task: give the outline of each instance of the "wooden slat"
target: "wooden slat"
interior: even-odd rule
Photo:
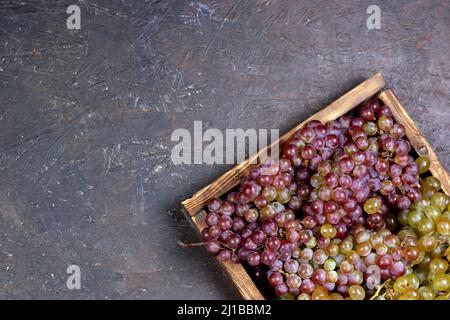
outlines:
[[[385,86],[385,81],[380,73],[376,73],[368,79],[333,102],[323,109],[307,119],[286,133],[276,142],[269,146],[269,150],[277,142],[281,145],[291,137],[307,122],[313,120],[319,120],[324,123],[337,118],[346,113],[354,107],[373,96]],[[190,198],[183,201],[182,205],[190,215],[194,215],[205,206],[208,200],[214,197],[219,197],[234,187],[239,184],[240,178],[250,166],[261,155],[267,154],[266,149],[261,151],[227,172],[212,183],[196,193]]]
[[[448,172],[438,159],[434,151],[423,134],[418,128],[392,90],[388,89],[381,92],[378,96],[383,102],[387,106],[390,108],[396,121],[404,125],[406,135],[414,148],[419,155],[423,155],[429,158],[431,163],[430,168],[430,172],[441,181],[443,191],[448,195],[450,195],[450,177]]]
[[[216,257],[216,260],[224,271],[230,278],[237,289],[243,298],[247,300],[264,300],[264,298],[242,265],[243,264],[235,264],[229,261],[225,262],[220,261]],[[192,221],[194,224],[199,234],[206,226],[204,219],[206,212],[202,210],[199,213],[192,217]]]

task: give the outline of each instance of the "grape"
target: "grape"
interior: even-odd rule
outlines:
[[[293,274],[297,273],[299,267],[299,263],[295,260],[292,259],[288,260],[284,263],[284,270],[289,273]]]
[[[240,235],[236,234],[231,234],[233,235],[230,235],[227,241],[228,247],[231,249],[238,249],[240,246],[242,242],[242,239]]]
[[[432,176],[428,176],[430,177],[426,177],[424,181],[424,186],[434,190],[436,191],[440,190],[441,186],[441,185],[440,181],[436,178]]]
[[[423,286],[419,288],[418,291],[423,300],[432,300],[434,299],[436,295],[434,291],[430,287],[426,286]]]
[[[438,291],[446,291],[450,290],[450,275],[448,274],[443,273],[439,273],[435,275],[433,281],[433,288]]]
[[[450,219],[449,219],[445,217],[439,217],[436,223],[436,228],[438,233],[444,236],[446,236],[450,235]]]
[[[327,274],[325,270],[323,269],[318,269],[314,271],[311,277],[311,280],[317,285],[324,285],[326,281],[326,276]]]
[[[210,213],[205,216],[205,223],[209,226],[213,226],[217,224],[218,222],[218,215],[215,213]]]
[[[247,257],[247,262],[252,266],[256,266],[260,264],[261,260],[260,254],[257,252],[251,252]]]
[[[302,279],[310,279],[314,271],[313,267],[308,263],[301,263],[299,267],[298,268],[298,273]]]
[[[309,145],[307,145],[302,149],[301,153],[301,157],[306,160],[311,160],[316,154],[316,150],[313,146]]]
[[[302,280],[298,275],[294,274],[291,274],[286,277],[286,283],[289,288],[300,288],[302,281]]]
[[[261,255],[261,262],[266,265],[269,266],[270,266],[274,263],[276,259],[276,255],[271,251],[267,250],[264,250]]]
[[[366,200],[364,204],[364,209],[368,214],[372,214],[376,213],[381,210],[382,201],[378,198],[371,198],[367,200]]]
[[[419,223],[417,227],[417,228],[420,233],[420,234],[425,235],[433,233],[436,230],[435,225],[432,219],[428,218],[423,218]]]
[[[225,249],[221,249],[218,253],[218,256],[219,260],[224,261],[228,261],[231,257],[231,253],[230,251]]]
[[[335,237],[337,232],[335,228],[330,224],[326,223],[328,224],[323,224],[320,229],[320,233],[326,238],[330,239]]]
[[[430,261],[429,266],[429,270],[434,273],[436,274],[439,273],[445,273],[448,269],[448,262],[443,259],[438,258],[434,258],[434,259]]]
[[[212,254],[214,254],[218,253],[221,248],[220,245],[218,241],[209,241],[206,246],[208,252]]]
[[[444,194],[440,192],[437,192],[433,194],[430,199],[431,204],[437,207],[441,210],[445,210],[446,207],[448,203],[448,197]]]
[[[399,141],[398,139],[395,145],[395,151],[397,155],[407,155],[411,149],[411,147],[410,143],[405,140],[401,139]]]
[[[396,199],[396,204],[399,209],[405,209],[409,208],[411,204],[411,200],[406,196],[401,196]]]
[[[430,162],[429,158],[425,157],[426,156],[423,156],[419,157],[414,161],[418,164],[419,168],[419,172],[420,174],[424,173],[429,170],[430,166]]]
[[[365,296],[365,291],[363,287],[359,285],[351,285],[348,290],[348,293],[351,299],[354,300],[363,300]]]
[[[270,284],[274,287],[275,287],[283,283],[284,280],[282,275],[278,272],[274,272],[268,276],[268,280]]]
[[[362,128],[366,133],[367,135],[371,136],[376,135],[378,131],[378,127],[376,123],[372,121],[367,121],[369,122],[364,123]]]
[[[300,287],[301,292],[304,293],[311,294],[315,288],[315,284],[309,279],[304,279]]]
[[[339,145],[339,137],[334,134],[330,134],[326,136],[325,137],[325,144],[328,148],[333,149],[337,148]]]
[[[377,124],[380,129],[387,132],[391,130],[392,129],[394,125],[393,120],[392,118],[386,115],[382,115],[379,119]]]
[[[351,157],[345,156],[341,158],[338,163],[338,166],[341,171],[345,173],[349,173],[352,172],[353,168],[354,168],[355,164],[354,160]]]

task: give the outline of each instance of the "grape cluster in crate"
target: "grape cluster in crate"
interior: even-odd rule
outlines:
[[[221,199],[215,198],[208,202],[205,220],[207,227],[201,231],[208,251],[223,261],[243,262],[260,282],[269,284],[274,295],[279,298],[304,300],[317,299],[405,299],[410,300],[429,299],[447,300],[450,296],[450,274],[448,268],[450,257],[450,198],[441,191],[440,181],[428,173],[430,162],[427,157],[416,157],[406,136],[403,125],[394,121],[390,109],[374,98],[359,107],[356,115],[346,115],[325,124],[315,120],[309,122],[284,144],[278,162],[269,158],[250,168],[249,174],[242,178],[238,190],[229,193]]]

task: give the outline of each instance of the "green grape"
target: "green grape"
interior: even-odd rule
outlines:
[[[323,160],[325,161],[321,161],[318,166],[317,169],[318,174],[323,177],[329,173],[333,170],[334,164],[329,160]]]
[[[369,122],[364,123],[362,127],[363,129],[367,134],[367,135],[372,136],[376,134],[378,130],[378,127],[376,123],[372,121],[367,121]]]
[[[430,199],[431,204],[436,206],[437,207],[441,210],[444,211],[447,205],[447,196],[441,192],[436,192]]]
[[[410,288],[415,289],[415,290],[419,288],[420,284],[420,282],[419,278],[414,274],[412,273],[405,276],[408,282],[409,282]]]
[[[441,216],[445,218],[450,219],[450,211],[445,211],[447,212],[444,212]]]
[[[409,210],[407,209],[400,211],[397,218],[400,223],[405,226],[409,225],[408,224],[408,216]]]
[[[430,287],[426,286],[423,286],[419,288],[418,291],[423,300],[432,300],[434,299],[436,295],[434,291]]]
[[[434,259],[430,261],[429,268],[430,271],[436,274],[441,273],[445,273],[448,269],[448,264],[444,259],[438,258],[434,258]]]
[[[317,245],[317,241],[315,237],[311,237],[309,241],[306,244],[307,247],[309,248],[313,248]]]
[[[446,250],[446,249],[443,243],[438,243],[436,247],[431,251],[431,256],[434,258],[439,258],[443,257]]]
[[[323,185],[318,189],[317,194],[319,198],[320,199],[326,202],[331,200],[332,192],[332,188]]]
[[[267,200],[269,202],[275,200],[277,193],[276,189],[272,186],[268,186],[263,189],[262,194]]]
[[[284,188],[284,189],[278,192],[276,196],[276,199],[279,203],[284,204],[290,201],[291,195],[288,189],[286,188]]]
[[[423,210],[425,207],[430,205],[430,200],[428,198],[424,197],[422,197],[422,198],[418,200],[411,205],[411,209],[415,209],[420,211],[424,211]]]
[[[334,259],[327,259],[324,264],[324,267],[323,268],[327,271],[331,271],[335,269],[336,267],[336,263]]]
[[[407,290],[413,289],[414,290],[419,288],[420,282],[417,276],[413,274],[412,274],[401,276],[395,280],[393,288],[398,293],[402,293],[402,294],[406,293]]]
[[[450,235],[450,219],[449,219],[445,217],[440,217],[436,223],[436,226],[438,233],[444,236],[446,236]]]
[[[372,250],[372,246],[370,242],[371,241],[365,241],[367,242],[362,242],[358,244],[357,243],[356,251],[360,256],[364,256],[365,257],[370,254],[371,250]]]
[[[375,250],[378,255],[383,255],[388,253],[389,249],[386,244],[382,243],[378,244],[377,243],[374,247]]]
[[[343,254],[348,254],[353,248],[353,243],[351,241],[345,240],[341,242],[339,246],[340,252]]]
[[[441,210],[437,207],[433,205],[430,205],[423,208],[423,211],[427,217],[435,221],[439,218],[441,214]]]
[[[330,224],[326,223],[327,224],[323,224],[320,229],[320,233],[323,234],[321,235],[328,239],[334,238],[336,236],[337,232],[336,228],[334,227]]]
[[[364,209],[368,214],[372,214],[376,213],[381,209],[382,203],[381,199],[377,198],[370,198],[366,200],[364,204]]]
[[[441,295],[437,296],[434,300],[449,300],[449,299],[446,294]]]
[[[280,213],[285,211],[285,206],[280,203],[276,201],[274,202],[272,202],[271,205],[274,209],[276,213]],[[287,212],[286,213],[287,215]]]
[[[344,300],[343,296],[341,294],[334,292],[336,293],[332,293],[330,296],[330,300]]]
[[[354,267],[349,261],[345,260],[344,261],[343,260],[339,266],[339,268],[340,272],[345,274],[348,273],[352,272],[354,269]]]
[[[425,188],[429,188],[435,190],[436,192],[440,190],[441,188],[441,182],[436,178],[432,176],[429,176],[424,179],[424,186]]]
[[[266,219],[273,219],[277,213],[273,206],[271,205],[267,205],[267,206],[261,209],[261,216]]]
[[[411,289],[407,289],[399,298],[399,300],[419,300],[420,298],[420,293],[417,291],[419,290]]]
[[[378,124],[377,122],[379,128],[384,131],[389,131],[391,128],[393,123],[392,122],[392,118],[387,117],[386,115],[382,115],[378,120]]]
[[[435,274],[433,281],[433,288],[438,291],[448,291],[450,288],[450,276],[449,274],[441,273],[437,273],[439,274]]]
[[[338,279],[338,273],[334,270],[330,270],[332,271],[328,271],[326,277],[326,281],[330,283],[336,283],[336,282]]]
[[[364,289],[362,286],[358,285],[353,285],[349,287],[348,292],[349,295],[352,300],[363,300],[366,294]]]
[[[315,173],[317,174],[312,175],[310,179],[310,183],[312,187],[316,188],[320,187],[323,183],[323,177],[319,175],[321,174]]]
[[[397,233],[397,235],[400,239],[402,241],[406,238],[412,238],[417,240],[418,238],[417,234],[415,232],[411,227],[407,226],[405,227]]]
[[[421,187],[422,196],[426,198],[431,198],[437,190],[433,189],[435,188],[424,187],[422,189]]]
[[[417,228],[419,224],[425,217],[425,216],[421,211],[415,210],[411,210],[408,214],[408,222],[410,226],[417,229]]]
[[[421,156],[415,160],[419,167],[419,173],[421,174],[429,170],[430,164],[430,159],[424,156]]]
[[[436,230],[435,225],[432,219],[428,218],[423,218],[419,223],[417,228],[421,235],[424,235],[433,233]]]
[[[297,300],[311,300],[311,296],[309,294],[305,293],[301,293],[301,294],[297,296]]]
[[[437,240],[435,236],[431,235],[423,235],[418,241],[418,245],[421,251],[428,252],[432,250],[436,247],[437,243]]]
[[[317,286],[313,291],[311,296],[312,298],[312,300],[324,300],[327,298],[328,294],[328,289],[322,286]]]

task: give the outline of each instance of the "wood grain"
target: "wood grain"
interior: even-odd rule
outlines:
[[[270,151],[277,142],[280,146],[291,137],[307,122],[313,120],[320,120],[324,123],[337,118],[346,113],[354,107],[373,96],[385,86],[385,80],[379,72],[372,76],[339,98],[320,111],[310,117],[283,135],[279,140],[268,147]],[[196,193],[190,198],[183,201],[182,205],[190,215],[194,215],[205,206],[208,200],[214,197],[219,197],[234,187],[239,183],[241,177],[255,160],[262,155],[269,154],[265,148],[245,161],[230,170],[213,182]]]
[[[378,95],[379,99],[387,106],[390,108],[396,121],[404,125],[405,129],[405,133],[414,148],[419,155],[427,156],[430,160],[430,172],[441,181],[443,191],[448,195],[450,195],[450,177],[448,172],[438,159],[430,144],[409,115],[392,90],[386,89]]]
[[[263,296],[242,265],[243,264],[236,264],[229,261],[225,262],[220,261],[216,257],[216,260],[225,273],[228,275],[243,298],[247,300],[264,300]],[[192,220],[199,234],[206,226],[204,219],[206,212],[203,210],[196,215],[192,216]]]

